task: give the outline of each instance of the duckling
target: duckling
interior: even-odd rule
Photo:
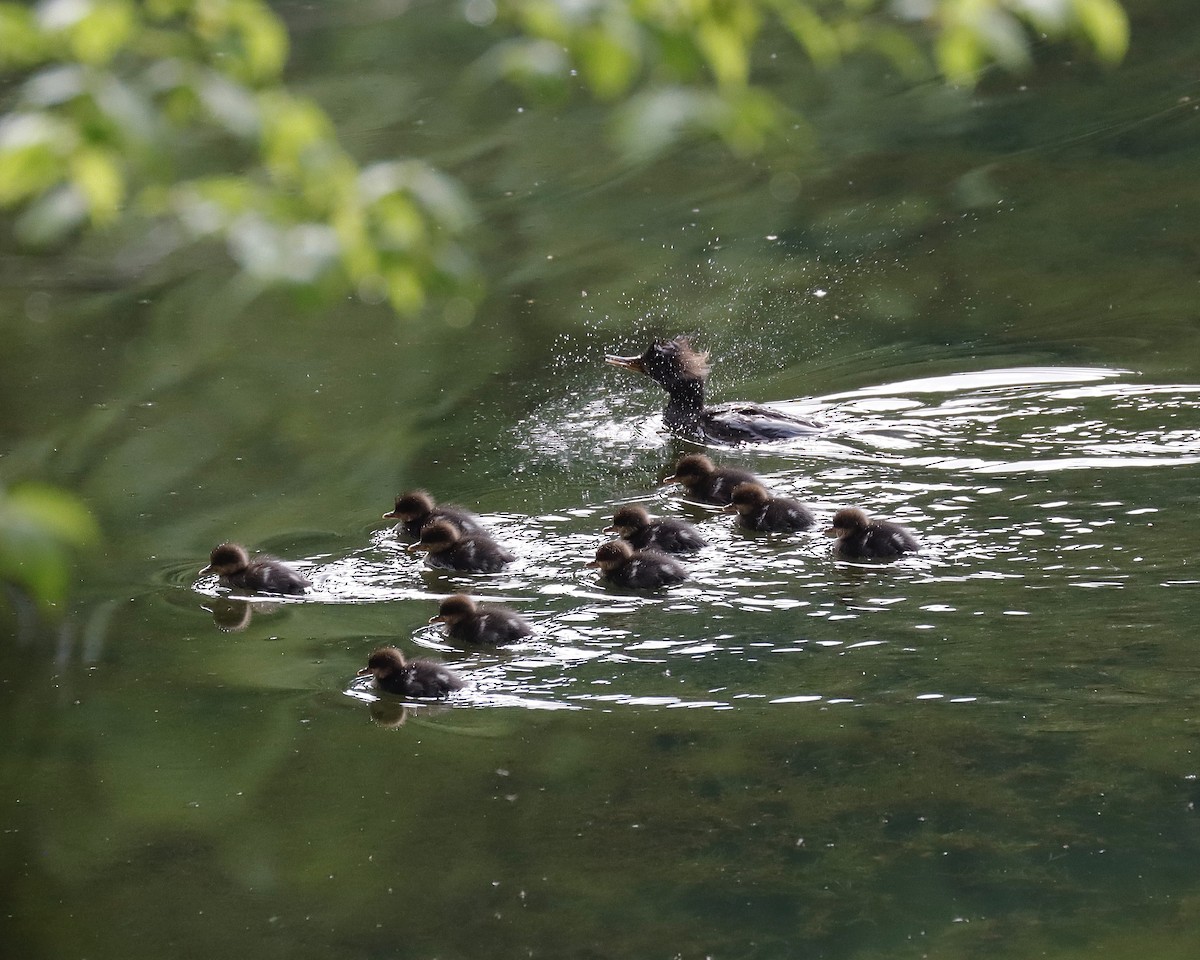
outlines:
[[[500,645],[519,640],[533,633],[533,629],[521,616],[506,608],[495,605],[477,605],[472,598],[461,593],[446,598],[441,602],[438,614],[430,619],[429,623],[444,623],[447,627],[447,635],[455,641],[466,644],[487,644]]]
[[[463,509],[448,505],[437,505],[431,496],[423,490],[414,490],[396,497],[394,510],[383,515],[383,519],[395,519],[400,521],[395,527],[396,532],[405,534],[411,537],[419,537],[422,528],[429,523],[438,520],[447,520],[464,533],[481,534],[487,533],[476,517]]]
[[[432,660],[420,659],[408,661],[397,647],[382,647],[370,653],[366,667],[358,671],[358,676],[372,675],[377,686],[384,691],[404,696],[420,698],[437,698],[444,697],[464,686],[464,681],[442,664]]]
[[[461,533],[453,524],[444,519],[429,524],[420,531],[420,541],[409,546],[409,551],[427,552],[426,562],[429,566],[460,571],[493,573],[502,570],[505,565],[514,560],[515,556],[484,534]]]
[[[259,556],[252,559],[242,545],[227,542],[219,545],[211,551],[209,565],[200,571],[200,575],[216,573],[225,585],[242,589],[294,595],[302,594],[312,585],[308,579],[276,559],[266,556]]]
[[[637,551],[624,540],[615,540],[604,544],[597,549],[594,561],[588,562],[587,567],[600,568],[602,575],[614,585],[635,588],[655,588],[673,585],[688,579],[688,574],[685,568],[673,558],[654,550]]]
[[[768,491],[757,483],[742,483],[734,487],[731,495],[732,503],[723,510],[727,513],[736,514],[740,525],[747,529],[766,532],[794,532],[808,529],[814,523],[814,516],[806,505],[796,500],[783,497],[772,497]]]
[[[606,363],[647,375],[666,390],[670,399],[664,411],[664,423],[668,429],[690,438],[727,444],[753,443],[807,436],[823,430],[825,425],[819,421],[795,416],[773,408],[752,404],[740,403],[704,406],[705,381],[710,371],[707,353],[698,352],[684,335],[668,340],[656,340],[639,356],[606,355]]]
[[[911,532],[901,525],[888,521],[868,518],[865,512],[857,508],[844,508],[837,511],[826,534],[838,538],[834,546],[836,551],[844,557],[854,559],[895,559],[905,553],[919,551],[919,544]]]
[[[700,454],[687,454],[679,460],[672,475],[662,480],[662,485],[677,483],[683,486],[689,499],[724,506],[730,504],[733,488],[742,483],[758,483],[758,479],[750,472],[736,468],[716,467],[708,457]]]
[[[696,551],[706,546],[707,542],[694,526],[682,520],[671,518],[653,518],[642,506],[631,504],[619,507],[613,516],[612,525],[605,528],[604,533],[614,533],[638,549],[652,548],[668,553],[686,553]]]

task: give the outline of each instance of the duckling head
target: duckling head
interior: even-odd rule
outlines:
[[[419,541],[409,546],[409,551],[416,551],[437,553],[451,548],[461,537],[459,532],[451,523],[444,521],[436,521],[425,526],[421,531]]]
[[[649,514],[643,507],[633,504],[620,506],[614,514],[611,525],[603,530],[607,533],[615,533],[621,536],[625,536],[646,528],[649,524],[651,519]]]
[[[407,667],[407,663],[401,651],[395,647],[383,647],[375,650],[368,657],[367,666],[357,672],[358,676],[372,675],[377,682],[387,677],[403,672]]]
[[[770,496],[766,489],[759,484],[746,482],[739,484],[732,489],[731,496],[732,502],[723,509],[725,513],[749,514],[761,508],[769,502]]]
[[[679,460],[673,474],[662,481],[662,485],[677,483],[690,488],[702,482],[716,471],[713,463],[708,457],[701,454],[688,454]]]
[[[588,563],[587,567],[599,568],[603,571],[608,572],[620,566],[631,558],[634,552],[632,547],[626,542],[619,540],[615,540],[602,545],[597,549],[594,560]]]
[[[839,538],[845,537],[867,528],[870,522],[866,513],[858,508],[842,508],[835,513],[832,519],[830,527],[825,531],[826,535]]]
[[[219,545],[211,551],[209,565],[200,571],[201,575],[212,573],[222,576],[227,576],[235,574],[245,569],[249,564],[250,558],[245,548],[235,543],[227,542]]]
[[[416,518],[428,515],[433,509],[435,505],[433,499],[424,490],[415,490],[397,496],[393,512],[382,515],[384,519],[396,519],[406,522],[410,522]]]
[[[477,608],[475,602],[468,596],[461,594],[457,594],[446,598],[441,602],[438,614],[429,619],[428,623],[444,623],[451,627],[474,614]]]

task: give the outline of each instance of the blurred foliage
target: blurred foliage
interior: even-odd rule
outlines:
[[[496,16],[517,25],[522,36],[492,53],[494,69],[541,92],[564,88],[577,75],[594,95],[606,101],[626,100],[619,110],[622,145],[630,156],[646,156],[671,145],[685,129],[719,136],[737,153],[755,152],[779,127],[789,107],[753,85],[757,54],[784,37],[817,67],[827,67],[852,54],[875,54],[888,60],[900,75],[919,80],[937,71],[954,84],[971,85],[991,63],[1018,71],[1031,66],[1035,40],[1076,38],[1089,46],[1104,63],[1121,60],[1128,45],[1128,20],[1118,0],[497,0]],[[467,9],[488,7],[491,0],[474,0]]]
[[[60,242],[84,226],[107,227],[124,214],[173,218],[191,237],[221,237],[240,267],[253,278],[353,289],[369,300],[388,300],[401,314],[418,311],[430,291],[471,288],[471,265],[455,239],[470,225],[471,211],[454,183],[416,160],[385,162],[364,169],[339,145],[331,119],[315,104],[290,93],[280,81],[289,46],[285,26],[261,0],[47,0],[31,6],[0,2],[0,71],[21,78],[0,116],[0,206],[22,208],[15,225],[17,238],[34,247]],[[217,157],[229,158],[225,170],[195,169]]]
[[[283,23],[263,0],[42,0],[34,5],[0,2],[0,74],[16,78],[0,115],[0,206],[20,210],[14,226],[18,240],[35,247],[61,243],[86,227],[104,227],[135,216],[183,225],[182,232],[162,244],[164,255],[191,238],[220,238],[245,274],[261,281],[308,285],[389,303],[401,315],[418,312],[431,294],[479,292],[472,261],[458,241],[472,224],[472,212],[456,183],[417,160],[389,160],[363,169],[339,143],[333,120],[318,105],[289,91],[282,80],[289,39]],[[861,53],[882,56],[903,76],[923,79],[938,70],[954,83],[969,84],[990,63],[1021,69],[1031,62],[1034,37],[1077,38],[1107,63],[1121,59],[1129,30],[1119,0],[486,0],[469,0],[461,8],[467,22],[508,31],[482,60],[482,73],[514,79],[545,93],[563,93],[580,79],[601,100],[615,104],[618,138],[630,159],[649,158],[693,132],[716,135],[741,155],[760,150],[773,134],[804,129],[795,105],[757,85],[762,57],[788,53],[782,42],[820,68]]]
[[[70,567],[73,550],[93,542],[97,536],[97,525],[86,507],[70,494],[48,486],[25,484],[7,491],[0,486],[0,581],[16,585],[36,601],[44,613],[64,601],[70,582]]]

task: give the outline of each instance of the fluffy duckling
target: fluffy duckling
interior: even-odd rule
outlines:
[[[662,485],[674,483],[682,485],[689,499],[724,506],[730,504],[733,488],[742,483],[758,483],[757,478],[751,473],[742,469],[727,467],[716,467],[708,457],[700,454],[688,454],[679,460],[672,475],[662,480]]]
[[[704,406],[705,383],[709,373],[708,354],[697,351],[685,335],[669,340],[656,340],[640,355],[627,357],[608,355],[604,358],[609,364],[647,375],[664,388],[669,398],[664,414],[664,422],[668,429],[694,439],[730,444],[761,442],[807,436],[824,429],[824,424],[818,421],[794,416],[779,410],[754,404],[738,403]]]
[[[634,588],[655,588],[673,585],[686,580],[689,576],[685,568],[673,558],[653,550],[637,551],[624,540],[615,540],[602,545],[597,549],[594,561],[589,562],[586,566],[600,569],[603,577],[618,586]]]
[[[826,534],[837,538],[834,549],[844,557],[854,559],[894,559],[906,553],[918,551],[919,544],[911,532],[900,524],[878,519],[870,519],[865,512],[857,508],[844,508],[837,511]]]
[[[383,515],[384,519],[399,520],[394,530],[412,537],[419,537],[422,528],[433,521],[442,520],[449,521],[464,533],[483,534],[485,531],[476,517],[463,509],[448,505],[437,505],[431,496],[423,490],[414,490],[396,497],[394,510]]]
[[[450,521],[438,520],[421,529],[419,541],[409,546],[409,551],[427,552],[426,562],[428,566],[467,572],[499,572],[508,563],[514,560],[515,556],[484,534],[461,533]]]
[[[200,571],[200,575],[212,573],[218,575],[222,582],[229,586],[242,589],[294,595],[302,594],[312,585],[308,579],[278,560],[267,556],[259,556],[252,559],[243,546],[233,543],[223,543],[212,549],[209,565]]]
[[[441,602],[438,614],[430,619],[429,623],[445,623],[448,637],[458,642],[473,645],[485,644],[500,645],[519,640],[532,634],[534,629],[520,616],[507,608],[495,605],[479,605],[469,596],[457,594],[446,598]]]
[[[684,553],[693,552],[706,546],[707,542],[692,524],[673,518],[654,518],[640,505],[630,504],[619,507],[614,514],[611,525],[604,529],[604,533],[614,533],[631,544],[636,549],[654,549],[669,553]]]
[[[799,501],[783,497],[774,497],[763,487],[756,483],[742,483],[735,486],[731,494],[732,502],[723,512],[737,514],[737,522],[746,529],[765,532],[794,532],[808,529],[814,523],[814,516],[809,508]]]
[[[399,695],[418,698],[437,698],[444,697],[464,686],[463,680],[439,662],[423,659],[408,661],[399,649],[392,647],[384,647],[375,650],[369,656],[366,667],[358,671],[358,676],[372,675],[376,684],[380,689]]]

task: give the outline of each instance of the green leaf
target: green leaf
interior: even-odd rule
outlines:
[[[74,497],[64,491],[44,485],[25,484],[7,493],[0,488],[0,579],[22,586],[46,611],[64,600],[70,582],[69,569],[72,550],[94,542],[98,537],[98,528],[89,511]]]
[[[408,315],[415,314],[425,303],[425,293],[419,276],[409,265],[397,264],[386,269],[384,275],[389,300],[392,306],[398,313]]]
[[[101,225],[112,222],[120,211],[125,195],[125,183],[118,159],[112,152],[96,148],[86,148],[77,152],[70,160],[70,173],[71,181],[87,200],[92,220],[96,224]]]
[[[716,78],[719,85],[744,85],[748,78],[749,69],[748,52],[745,40],[731,26],[711,20],[700,22],[696,30],[696,40]]]
[[[780,16],[788,30],[804,48],[811,60],[819,67],[830,67],[840,60],[841,48],[836,30],[832,28],[806,4],[786,3],[780,11]]]
[[[1084,33],[1093,43],[1100,58],[1110,63],[1119,62],[1127,52],[1129,39],[1129,25],[1127,15],[1117,0],[1074,0],[1075,12]]]
[[[984,10],[979,16],[975,26],[976,36],[990,52],[996,61],[1012,70],[1027,69],[1032,61],[1027,36],[1020,22],[1010,14],[999,9]]]
[[[77,59],[85,64],[100,65],[110,62],[130,39],[138,25],[131,5],[123,0],[95,0],[86,14],[71,26],[68,33],[70,48]]]
[[[945,30],[938,38],[936,45],[936,58],[940,69],[950,82],[970,87],[974,84],[977,73],[983,62],[983,55],[977,35],[971,30],[960,25]]]
[[[314,103],[275,91],[260,98],[260,114],[263,124],[262,143],[265,161],[275,176],[288,180],[300,179],[316,148],[333,145],[334,132],[330,120]]]
[[[64,156],[74,145],[79,137],[70,126],[42,112],[12,114],[0,121],[0,206],[16,204],[52,188],[62,180],[66,173]]]
[[[736,153],[746,155],[759,152],[772,132],[780,128],[780,107],[774,97],[760,89],[749,88],[728,93],[721,98],[720,107],[713,115],[717,130],[730,148]]]
[[[58,488],[41,484],[27,483],[13,488],[6,496],[0,491],[0,528],[10,535],[15,528],[23,528],[27,533],[76,547],[85,546],[96,541],[100,532],[92,515],[76,497]]]
[[[587,31],[580,36],[576,50],[584,77],[597,97],[602,100],[612,100],[625,93],[632,83],[639,65],[639,57],[636,44],[636,35],[630,36],[617,29],[598,27]]]
[[[615,133],[618,143],[627,159],[634,162],[642,162],[662,153],[676,142],[688,126],[694,124],[697,114],[702,111],[704,101],[710,97],[695,89],[674,86],[647,89],[631,98],[615,115]]]
[[[236,28],[247,79],[260,83],[276,79],[282,71],[288,55],[288,40],[286,30],[280,20],[266,5],[255,0],[233,0],[232,21]]]
[[[28,67],[40,62],[44,55],[44,39],[33,14],[27,7],[11,3],[0,3],[0,68],[17,68]]]

